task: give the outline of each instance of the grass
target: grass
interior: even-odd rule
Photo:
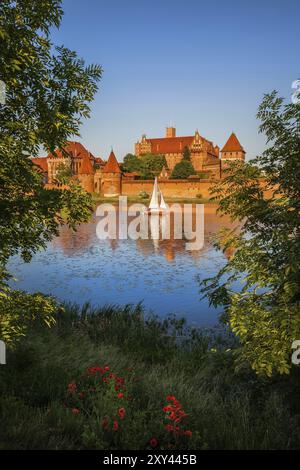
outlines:
[[[271,380],[259,378],[245,366],[236,371],[234,359],[238,346],[230,335],[188,329],[183,322],[170,318],[164,321],[146,315],[140,305],[122,307],[114,306],[92,309],[87,305],[81,309],[74,305],[67,305],[64,313],[57,314],[57,325],[50,329],[36,322],[31,327],[27,335],[13,351],[8,351],[6,365],[0,367],[0,449],[151,449],[150,440],[155,437],[158,449],[287,449],[300,447],[300,407],[298,402],[300,379],[296,373],[287,379],[277,377]],[[165,430],[166,419],[162,408],[169,403],[165,398],[169,395],[174,395],[188,415],[179,426],[192,431],[192,437],[177,436]],[[118,399],[115,389],[96,375],[86,375],[87,368],[94,365],[107,366],[119,377],[125,378],[126,398]],[[118,406],[125,406],[126,414],[122,421],[117,414]],[[76,383],[77,393],[67,392],[67,385]],[[114,420],[118,420],[119,430],[113,431],[111,427]],[[109,418],[109,429],[103,428],[103,419]],[[77,397],[79,390],[84,391],[84,398]],[[183,340],[178,340],[178,335],[183,335]]]

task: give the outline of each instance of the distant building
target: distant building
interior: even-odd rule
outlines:
[[[227,166],[228,161],[236,160],[245,161],[245,151],[233,132],[220,152],[219,147],[201,136],[197,130],[194,136],[176,137],[175,128],[167,128],[166,138],[148,139],[144,136],[140,142],[136,144],[135,148],[138,156],[148,153],[165,155],[167,166],[164,166],[158,176],[162,181],[166,192],[170,195],[195,197],[195,195],[204,191],[204,182],[196,173],[205,172],[208,180],[222,178],[222,168]],[[141,192],[151,193],[153,181],[138,180],[138,173],[123,173],[113,151],[112,150],[106,163],[101,157],[96,157],[80,143],[68,141],[63,149],[59,149],[45,157],[35,158],[31,160],[42,175],[46,188],[64,187],[57,179],[59,168],[63,166],[70,169],[71,177],[78,180],[87,192],[95,192],[107,197],[117,196],[121,194],[137,195]],[[181,161],[185,147],[189,148],[191,156],[191,161],[195,169],[195,175],[185,180],[169,180],[174,166]]]
[[[245,161],[245,156],[246,152],[242,146],[234,133],[232,133],[227,141],[221,151],[221,158],[223,162],[227,161],[240,160]]]
[[[220,159],[220,150],[218,146],[213,144],[213,142],[201,136],[197,130],[194,135],[177,137],[175,127],[167,127],[165,137],[161,138],[147,138],[145,134],[135,145],[135,155],[140,156],[150,153],[156,155],[161,154],[165,156],[168,168],[171,173],[176,164],[182,160],[184,148],[187,147],[190,151],[191,157],[191,162],[196,172],[207,172],[212,176],[217,177],[221,177],[222,160],[236,159],[245,160],[245,152],[234,133],[230,137],[222,150]]]

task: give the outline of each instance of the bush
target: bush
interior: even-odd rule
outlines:
[[[143,191],[142,190],[139,194],[139,198],[143,199],[147,199],[149,198],[149,194],[147,192]]]
[[[193,166],[191,162],[187,160],[182,160],[182,161],[176,164],[171,175],[171,179],[185,179],[189,177],[190,176],[195,174],[195,171]]]

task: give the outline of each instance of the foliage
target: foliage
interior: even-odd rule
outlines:
[[[266,380],[256,376],[250,368],[234,371],[235,342],[222,329],[222,336],[216,331],[205,332],[186,328],[183,323],[170,318],[162,321],[145,314],[140,306],[123,308],[111,306],[95,310],[87,307],[66,306],[64,313],[56,316],[56,325],[50,329],[39,322],[31,323],[26,337],[19,342],[14,350],[8,350],[6,367],[0,367],[0,449],[7,449],[164,449],[215,449],[294,449],[300,447],[299,371],[295,370],[289,377]],[[175,425],[176,432],[193,431],[185,435],[176,435],[170,426]],[[114,389],[122,384],[122,390]],[[179,424],[174,423],[179,418]]]
[[[182,159],[186,161],[190,161],[191,152],[190,151],[188,147],[189,146],[185,146],[183,150]]]
[[[146,154],[139,157],[131,154],[127,154],[124,158],[124,161],[122,165],[122,171],[131,172],[138,172],[141,179],[153,179],[154,177],[159,175],[163,167],[167,165],[164,155],[160,155]]]
[[[225,319],[239,338],[242,345],[240,359],[249,362],[257,373],[271,375],[276,372],[289,373],[291,369],[291,347],[294,340],[300,338],[300,216],[300,105],[285,104],[275,91],[263,98],[257,115],[261,122],[260,131],[266,134],[268,147],[261,156],[245,164],[240,163],[232,164],[225,178],[213,190],[215,196],[220,205],[220,211],[243,223],[238,233],[225,233],[216,242],[216,246],[224,250],[228,248],[234,249],[234,254],[216,277],[206,280],[203,290],[214,305],[224,305],[226,312]],[[233,287],[237,281],[241,282],[241,289],[237,292]]]
[[[4,341],[7,346],[15,346],[16,342],[20,340],[22,336],[24,336],[30,324],[38,319],[43,322],[48,326],[51,326],[55,323],[54,314],[57,313],[58,305],[56,301],[52,298],[39,293],[33,294],[27,294],[19,290],[12,291],[6,288],[0,294],[0,309],[1,313],[0,320],[0,338]]]
[[[56,176],[56,180],[58,183],[66,185],[69,184],[72,176],[72,170],[70,166],[63,163],[60,163],[57,168]]]
[[[140,172],[141,162],[140,158],[135,155],[129,153],[125,156],[122,165],[121,163],[121,168],[123,172]]]
[[[50,41],[50,29],[59,27],[62,15],[61,0],[49,0],[42,2],[35,0],[2,0],[0,6],[0,79],[6,84],[6,101],[0,108],[0,285],[3,290],[9,276],[6,266],[10,256],[20,253],[25,261],[29,261],[33,253],[44,247],[53,236],[58,234],[59,226],[64,219],[73,228],[79,223],[87,220],[90,214],[91,199],[79,186],[77,182],[73,182],[67,191],[47,190],[43,187],[43,178],[31,161],[30,156],[37,156],[41,146],[48,152],[53,152],[56,147],[62,148],[68,138],[72,135],[79,135],[79,129],[82,119],[90,116],[89,104],[97,90],[97,83],[102,74],[100,66],[85,66],[84,61],[78,58],[76,53],[62,46],[56,48]],[[44,298],[13,294],[4,289],[2,299],[6,298],[8,303],[7,308],[1,311],[1,319],[5,324],[5,335],[23,334],[25,330],[20,323],[22,319],[26,322],[26,315],[21,314],[21,307],[25,304],[30,316],[30,304],[34,313],[39,304],[41,316],[51,311],[51,302]],[[10,324],[13,326],[10,334],[7,330]],[[13,321],[8,322],[9,315]]]
[[[185,179],[189,177],[190,176],[195,174],[195,171],[193,166],[191,162],[187,160],[181,160],[180,162],[176,164],[173,170],[171,175],[171,179]]]
[[[141,191],[139,194],[139,197],[142,199],[147,199],[149,198],[149,194],[146,192],[145,191]]]
[[[62,12],[59,0],[50,0],[46,2],[20,0],[16,1],[4,0],[0,5],[0,61],[1,79],[6,83],[6,103],[0,107],[0,184],[1,188],[0,199],[0,259],[2,280],[5,275],[5,265],[8,258],[19,250],[26,261],[30,259],[31,255],[57,233],[60,221],[59,213],[64,209],[65,203],[77,205],[76,210],[71,209],[69,222],[72,226],[86,219],[90,202],[88,196],[79,192],[76,186],[72,187],[64,194],[56,190],[44,190],[41,175],[37,174],[29,156],[37,156],[39,150],[42,145],[49,151],[62,146],[70,135],[74,134],[78,135],[81,119],[89,116],[90,110],[88,104],[92,99],[97,89],[97,82],[101,75],[101,69],[97,66],[85,66],[83,60],[77,58],[76,53],[64,47],[54,47],[51,43],[49,33],[51,27],[59,27]]]

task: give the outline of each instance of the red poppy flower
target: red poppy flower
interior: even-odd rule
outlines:
[[[152,437],[149,442],[150,446],[154,448],[155,447],[157,447],[158,443],[157,439],[154,437]]]
[[[116,431],[119,429],[119,424],[117,420],[114,420],[113,425],[113,430]]]
[[[73,414],[79,414],[80,412],[81,411],[77,408],[73,408],[72,411]]]
[[[167,401],[176,401],[176,398],[174,396],[168,395],[166,398]]]
[[[186,430],[185,432],[184,430],[184,435],[186,435],[188,437],[192,437],[192,431],[190,430]]]
[[[118,397],[119,399],[124,398],[124,393],[118,393]]]
[[[165,413],[170,412],[168,411],[173,411],[173,406],[172,405],[168,405],[164,407],[163,410]]]
[[[72,382],[68,384],[68,391],[69,393],[73,393],[77,390],[77,386],[75,382]]]
[[[109,366],[105,366],[104,369],[105,371],[109,371],[110,369],[110,367]]]
[[[174,426],[170,424],[167,424],[165,427],[165,429],[169,431],[173,431],[174,430]]]
[[[123,407],[118,409],[118,413],[121,419],[124,419],[125,415],[125,408]]]

